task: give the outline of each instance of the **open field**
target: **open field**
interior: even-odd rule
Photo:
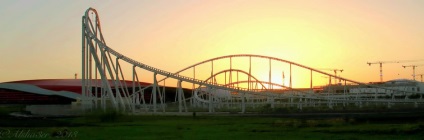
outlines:
[[[209,115],[185,116],[161,116],[157,115],[141,116],[134,116],[124,115],[114,112],[98,112],[90,113],[83,117],[63,118],[18,118],[9,116],[4,113],[18,109],[13,107],[2,107],[1,111],[0,128],[0,133],[1,139],[30,138],[60,138],[83,139],[115,139],[119,138],[124,139],[421,139],[424,135],[424,112],[405,113],[367,114],[360,115],[356,114],[332,115],[327,114],[321,115],[301,114],[291,114],[275,116],[269,115],[263,115],[259,116],[251,115],[245,116],[238,114],[232,114],[216,116]]]

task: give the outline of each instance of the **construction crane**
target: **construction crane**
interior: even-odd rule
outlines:
[[[383,82],[383,75],[382,64],[385,63],[398,63],[413,62],[424,61],[424,59],[420,59],[422,60],[409,60],[393,61],[382,61],[372,62],[368,62],[366,63],[370,66],[373,64],[379,64],[380,66],[380,82]]]
[[[345,70],[341,69],[333,69],[325,68],[323,69],[317,69],[320,70],[326,70],[333,71],[335,76],[334,78],[336,79],[334,80],[335,82],[336,83],[337,78],[336,80],[338,70],[339,72],[343,72]],[[341,82],[341,80],[338,81]]]
[[[371,64],[379,64],[380,66],[380,82],[383,82],[383,79],[382,66],[383,63],[401,63],[398,61],[380,61],[376,62],[367,62],[368,65],[371,66]]]
[[[419,66],[423,66],[424,64],[419,64],[421,65],[410,65],[406,66],[402,65],[402,67],[406,68],[407,67],[412,67],[413,71],[412,77],[413,75],[413,80],[415,80],[415,75],[416,77],[415,72],[415,68]]]
[[[424,74],[418,74],[415,76],[420,76],[421,78],[421,82],[423,82],[423,76]]]

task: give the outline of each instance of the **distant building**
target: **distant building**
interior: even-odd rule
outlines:
[[[82,86],[81,79],[43,79],[39,80],[32,80],[14,81],[10,82],[0,83],[0,104],[69,104],[72,102],[82,98],[81,91],[82,91],[81,84]],[[150,83],[141,83],[142,86],[150,85]],[[100,80],[97,82],[100,83]]]
[[[329,92],[334,93],[346,93],[355,94],[359,93],[372,94],[377,94],[398,95],[402,95],[423,94],[424,92],[424,83],[412,80],[402,79],[395,79],[397,80],[392,80],[384,82],[370,82],[369,84],[365,85],[331,85],[323,87],[323,93]]]
[[[375,93],[379,94],[396,95],[404,95],[419,94],[423,94],[424,84],[421,82],[416,81],[412,80],[402,79],[397,79],[395,80],[391,80],[386,82],[380,83],[371,83],[369,87],[362,87],[352,88],[350,89],[350,93]]]

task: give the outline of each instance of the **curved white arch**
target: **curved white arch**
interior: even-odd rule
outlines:
[[[301,67],[306,69],[311,70],[314,72],[320,73],[325,75],[335,77],[339,79],[354,83],[361,84],[366,84],[358,81],[352,80],[334,75],[329,73],[327,73],[311,67],[290,61],[278,58],[260,55],[250,54],[236,54],[234,55],[229,55],[217,57],[202,61],[189,66],[174,73],[174,74],[178,74],[184,71],[202,64],[218,60],[223,59],[237,57],[245,57],[260,58],[269,59],[273,60],[290,64]],[[167,78],[165,78],[158,81],[158,82],[162,81]]]
[[[254,81],[259,81],[256,77],[252,75],[245,71],[237,69],[226,69],[228,70],[223,70],[214,74],[203,81],[205,81],[205,82],[218,75],[223,73],[230,72],[240,72],[247,75],[248,76],[254,79]],[[262,86],[262,87],[266,89],[266,87],[260,82],[259,82]]]
[[[211,82],[207,82],[189,77],[176,74],[160,69],[150,66],[132,59],[122,54],[107,46],[105,42],[104,41],[103,36],[101,32],[100,22],[98,18],[98,15],[96,10],[92,8],[89,8],[86,12],[84,17],[83,20],[84,27],[83,28],[85,32],[88,39],[88,40],[92,40],[96,43],[97,43],[100,48],[109,53],[126,62],[135,66],[151,72],[169,77],[183,81],[200,85],[206,85],[215,88],[228,90],[233,91],[242,91],[249,94],[253,94],[257,95],[259,93],[251,91],[250,91],[246,88],[237,88],[237,89],[229,87],[226,87],[220,84],[216,84]],[[99,26],[98,28],[94,29],[90,18],[89,17],[89,13],[90,11],[94,12],[95,16],[96,14],[96,19]],[[99,34],[101,39],[97,38],[96,34]],[[100,32],[93,33],[93,31],[97,31],[97,30]],[[88,43],[92,43],[94,42],[90,42]],[[90,45],[94,46],[93,44]]]
[[[256,80],[258,81],[240,81],[229,83],[226,84],[226,86],[237,84],[244,83],[249,83],[249,82],[253,83],[258,82],[256,83],[261,83],[262,85],[265,84],[269,85],[276,86],[289,89],[291,88],[280,84],[273,83],[273,82],[266,81],[262,81]]]

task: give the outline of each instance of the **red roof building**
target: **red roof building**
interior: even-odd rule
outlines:
[[[10,82],[0,83],[0,104],[68,104],[83,96],[81,94],[82,89],[81,87],[82,83],[81,79],[43,79],[39,80],[32,80],[14,81]],[[101,84],[100,80],[92,81],[92,85]],[[131,81],[126,81],[127,86],[129,87],[133,86]],[[151,84],[140,82],[140,85],[144,87]]]

